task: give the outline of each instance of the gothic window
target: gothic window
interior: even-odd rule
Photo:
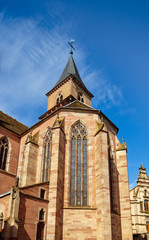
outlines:
[[[56,104],[58,104],[63,100],[63,96],[61,92],[60,92],[57,97],[56,100]]]
[[[75,126],[73,126],[71,134],[71,174],[70,193],[70,205],[80,205],[86,206],[87,204],[87,133],[85,128],[82,123],[78,122]]]
[[[49,172],[50,166],[51,152],[52,136],[52,132],[50,127],[48,127],[48,129],[45,135],[44,140],[44,146],[43,161],[42,176],[42,182],[50,180],[49,179]]]
[[[78,100],[82,102],[84,102],[84,100],[82,92],[79,92],[78,95]]]
[[[44,212],[43,208],[42,208],[39,213],[39,220],[42,220],[43,222],[44,218]]]
[[[37,225],[36,240],[44,240],[45,239],[44,235],[44,231],[45,221],[44,223],[45,217],[45,213],[43,209],[44,208],[42,208],[39,213],[39,221]]]
[[[144,211],[148,212],[148,200],[144,200]]]
[[[6,163],[7,159],[8,147],[8,141],[6,137],[4,137],[0,139],[0,169],[5,170],[6,170]]]

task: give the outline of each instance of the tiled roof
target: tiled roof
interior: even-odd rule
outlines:
[[[9,130],[18,134],[20,134],[27,130],[28,128],[28,127],[19,122],[15,119],[6,114],[1,111],[0,112],[0,126],[1,126]]]

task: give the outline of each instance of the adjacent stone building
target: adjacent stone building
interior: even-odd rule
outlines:
[[[132,223],[132,227],[134,238],[135,239],[143,239],[148,236],[148,240],[149,238],[149,178],[146,172],[146,168],[143,167],[143,164],[141,164],[141,166],[139,169],[139,173],[137,181],[137,186],[130,190],[130,201],[131,205]]]
[[[13,119],[9,124],[10,117],[1,112],[0,116],[6,116],[6,119],[0,118],[0,177],[1,181],[0,190],[0,224],[1,237],[4,239],[17,239],[26,240],[30,239],[55,240],[77,240],[132,240],[132,230],[128,181],[127,162],[127,150],[125,142],[120,143],[117,137],[118,129],[101,111],[93,108],[91,104],[91,100],[93,96],[85,86],[79,74],[72,56],[72,51],[68,62],[59,80],[51,90],[46,94],[48,98],[48,108],[46,113],[39,117],[40,120],[29,129]],[[15,131],[13,127],[17,127],[20,131]]]

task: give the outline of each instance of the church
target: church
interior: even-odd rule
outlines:
[[[52,89],[46,94],[48,98],[48,103],[47,112],[40,116],[38,122],[29,128],[1,111],[0,114],[0,233],[1,239],[22,240],[114,240],[132,240],[132,231],[129,190],[128,181],[127,158],[127,147],[124,141],[119,141],[117,137],[118,129],[110,119],[100,110],[93,108],[91,103],[93,96],[82,81],[73,58],[73,52],[71,51],[70,56],[60,78]]]
[[[146,169],[141,162],[141,167],[139,168],[139,172],[137,182],[137,186],[130,190],[130,202],[131,206],[132,222],[132,226],[133,236],[134,240],[144,239],[148,239],[149,237],[149,177],[146,171]]]

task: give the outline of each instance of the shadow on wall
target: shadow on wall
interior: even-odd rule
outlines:
[[[26,201],[25,197],[21,194],[20,195],[20,200],[19,215],[19,222],[18,233],[17,237],[18,235],[18,239],[25,240],[31,240],[31,239],[26,230],[25,227],[26,211]]]
[[[13,237],[13,233],[16,232],[17,232],[17,230],[15,226],[9,226],[11,225],[7,222],[5,222],[4,228],[0,234],[0,239],[3,240],[16,240],[21,239],[17,237]],[[24,238],[22,239],[30,240],[31,240],[31,239],[25,230],[24,228],[23,235],[24,233]]]
[[[0,239],[5,240],[31,240],[31,239],[27,232],[25,228],[25,220],[26,210],[25,201],[24,197],[23,200],[21,197],[20,201],[19,212],[19,221],[18,219],[14,220],[15,219],[11,217],[6,221],[4,223],[4,228],[1,233],[0,238]],[[21,213],[20,215],[20,210],[22,210]],[[12,222],[14,222],[13,226],[12,223]],[[18,228],[17,226],[18,224]]]
[[[116,164],[115,166],[115,160],[112,151],[111,143],[109,133],[108,135],[108,150],[109,168],[109,179],[110,193],[111,199],[110,197],[111,209],[111,218],[112,234],[112,238],[113,240],[118,239],[122,239],[121,221],[120,212],[120,202],[119,183],[119,174],[117,168]]]
[[[148,235],[144,234],[144,236],[143,236],[139,234],[135,234],[134,236],[133,234],[133,240],[149,240],[149,235],[147,234]]]

